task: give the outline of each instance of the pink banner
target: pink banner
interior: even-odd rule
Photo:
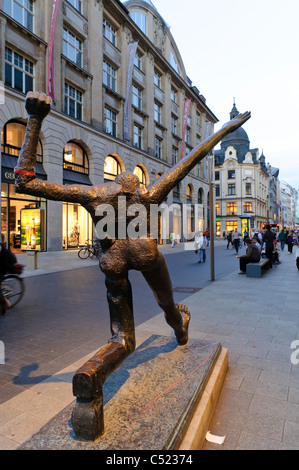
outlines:
[[[190,99],[186,100],[185,101],[184,107],[183,126],[182,145],[182,151],[181,158],[183,159],[185,156],[185,139],[187,124],[188,120],[191,101]]]
[[[57,16],[59,3],[59,0],[53,0],[53,5],[51,21],[50,40],[49,46],[48,65],[48,76],[47,91],[48,95],[52,98],[53,102],[55,102],[55,87],[54,83],[55,79],[54,68],[54,40],[56,25]]]

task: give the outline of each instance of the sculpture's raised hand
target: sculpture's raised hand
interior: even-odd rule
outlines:
[[[51,107],[51,101],[52,101],[50,97],[43,93],[33,92],[29,92],[26,97],[25,103],[25,107],[28,113],[29,117],[33,117],[37,118],[41,123],[50,111]]]
[[[227,129],[229,133],[230,132],[231,132],[242,126],[246,121],[250,119],[251,115],[251,113],[247,111],[244,113],[242,113],[237,116],[230,121],[223,125],[222,129]]]

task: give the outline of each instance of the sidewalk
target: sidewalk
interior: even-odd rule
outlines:
[[[214,282],[206,288],[187,298],[185,303],[191,311],[190,338],[221,342],[229,352],[229,369],[210,428],[211,433],[227,438],[222,446],[206,443],[205,450],[244,449],[258,449],[273,450],[299,449],[299,366],[291,363],[291,343],[299,338],[298,284],[299,273],[295,266],[294,256],[284,251],[281,256],[282,264],[265,273],[261,280],[238,275],[238,269],[228,276]],[[0,450],[15,449],[70,403],[74,401],[72,393],[72,375],[96,351],[91,351],[88,355],[41,383],[34,386],[6,402],[0,406]],[[80,260],[75,252],[39,253],[38,269],[33,271],[25,269],[24,276],[38,275],[65,269],[74,269],[97,264],[96,260]],[[137,346],[153,334],[172,335],[162,313],[136,328]],[[184,249],[179,245],[175,248],[161,247],[163,253]],[[17,260],[25,265],[25,255],[19,255]]]

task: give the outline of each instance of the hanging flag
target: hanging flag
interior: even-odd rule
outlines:
[[[191,101],[190,99],[186,100],[185,99],[184,107],[183,126],[182,146],[182,151],[181,158],[183,159],[185,156],[185,140],[187,124],[188,120]]]
[[[205,139],[207,139],[210,135],[211,122],[207,121],[205,123]],[[203,162],[203,178],[205,179],[207,176],[207,156],[205,156]]]
[[[49,48],[48,61],[48,74],[47,91],[48,95],[52,98],[53,102],[55,102],[55,94],[54,77],[55,79],[54,70],[54,40],[56,25],[57,16],[59,3],[59,0],[53,0],[53,5],[51,21],[50,38]]]
[[[129,131],[129,100],[131,88],[134,62],[136,54],[138,41],[133,43],[130,43],[129,48],[128,72],[127,83],[127,89],[125,106],[124,119],[124,140],[130,140]]]

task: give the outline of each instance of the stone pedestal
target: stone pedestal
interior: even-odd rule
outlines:
[[[190,339],[186,346],[178,346],[175,338],[153,335],[146,341],[130,356],[123,363],[107,380],[103,388],[105,432],[96,442],[83,442],[77,440],[71,426],[71,416],[74,404],[67,407],[32,437],[22,445],[19,449],[88,450],[148,450],[179,449],[184,440],[201,400],[207,401],[204,395],[218,360],[223,351],[220,343],[195,340]],[[219,396],[212,398],[214,407]],[[199,418],[195,422],[200,426],[201,422]],[[223,381],[226,370],[221,373]],[[218,382],[219,393],[222,383]],[[197,415],[205,416],[205,411]]]

